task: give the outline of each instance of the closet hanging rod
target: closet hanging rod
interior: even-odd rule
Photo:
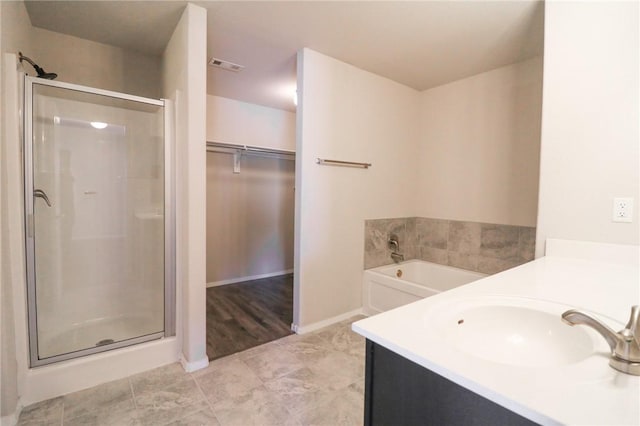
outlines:
[[[354,167],[367,169],[373,165],[370,163],[356,162],[336,160],[325,159],[317,158],[316,163],[320,165],[329,165],[349,167]]]
[[[258,153],[273,154],[288,155],[295,156],[295,151],[284,150],[268,148],[246,145],[234,144],[216,141],[207,141],[207,147],[232,149]]]

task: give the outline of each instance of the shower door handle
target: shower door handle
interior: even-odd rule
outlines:
[[[36,197],[41,198],[44,200],[48,207],[51,207],[51,205],[50,201],[48,197],[44,191],[40,189],[34,189],[33,194],[34,199]]]

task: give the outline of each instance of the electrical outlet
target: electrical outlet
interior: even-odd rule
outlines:
[[[612,220],[615,222],[625,222],[629,223],[632,222],[633,208],[633,198],[614,198],[613,209],[613,216]]]

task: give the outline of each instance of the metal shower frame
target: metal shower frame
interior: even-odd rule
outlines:
[[[175,183],[173,121],[173,103],[164,99],[158,100],[106,90],[68,83],[43,79],[35,77],[24,76],[24,148],[23,152],[24,170],[25,226],[27,297],[29,348],[30,367],[35,367],[125,347],[165,337],[176,336],[176,255],[175,250],[176,242]],[[164,253],[164,331],[147,335],[140,336],[114,343],[40,359],[38,355],[38,341],[37,330],[34,221],[33,172],[33,88],[36,84],[120,99],[164,107]]]

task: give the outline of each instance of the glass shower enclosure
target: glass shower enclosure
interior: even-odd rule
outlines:
[[[31,367],[37,366],[131,345],[175,334],[174,222],[170,144],[165,136],[167,124],[165,102],[108,91],[25,76],[25,122],[24,165],[28,319]]]

